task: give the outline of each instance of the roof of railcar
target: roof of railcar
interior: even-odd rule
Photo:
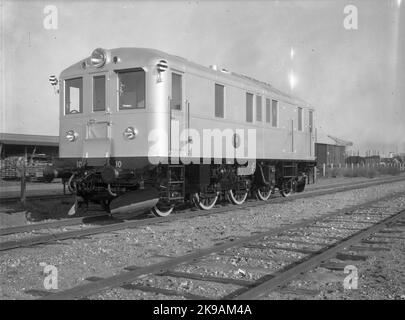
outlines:
[[[276,88],[270,84],[253,78],[246,75],[236,73],[231,71],[225,72],[220,71],[222,70],[215,70],[209,67],[199,64],[176,55],[172,55],[155,49],[145,48],[117,48],[117,50],[126,49],[143,50],[152,54],[156,54],[166,59],[170,60],[174,60],[180,63],[188,64],[188,65],[216,74],[220,73],[225,75],[227,74],[239,79],[246,81],[246,82],[272,92],[286,98],[294,101],[295,103],[302,104],[308,107],[311,107],[309,103],[297,97],[284,92]]]
[[[209,67],[191,61],[179,56],[170,54],[156,49],[149,48],[127,47],[118,47],[120,48],[108,49],[113,55],[125,52],[136,52],[137,58],[148,59],[154,58],[155,59],[166,59],[169,63],[173,62],[198,69],[202,71],[210,73],[217,76],[219,75],[224,77],[229,76],[235,80],[242,80],[244,83],[249,84],[274,93],[283,98],[290,100],[291,103],[301,105],[309,108],[313,108],[309,103],[297,97],[284,92],[276,88],[270,84],[245,75],[229,71],[225,72],[219,70],[215,70]],[[63,71],[66,71],[70,68],[68,68]]]

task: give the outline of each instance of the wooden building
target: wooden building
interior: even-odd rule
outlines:
[[[317,160],[317,167],[325,165],[329,166],[333,164],[333,166],[345,165],[346,151],[346,146],[352,146],[354,143],[347,141],[328,135],[321,134],[317,136],[315,147],[315,152]]]

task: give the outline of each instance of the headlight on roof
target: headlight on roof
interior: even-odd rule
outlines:
[[[67,141],[72,142],[76,140],[77,140],[78,136],[79,136],[78,133],[73,130],[70,130],[66,132],[66,136],[65,136]]]
[[[105,50],[101,48],[98,48],[94,50],[91,55],[91,62],[92,66],[97,67],[97,68],[101,67],[105,64],[107,59],[107,55],[106,50]]]

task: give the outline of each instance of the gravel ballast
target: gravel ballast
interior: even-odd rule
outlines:
[[[153,264],[174,256],[180,256],[191,252],[198,248],[210,247],[233,238],[248,236],[255,232],[259,232],[312,217],[323,215],[348,206],[359,204],[401,191],[405,192],[405,181],[305,199],[298,199],[283,203],[269,203],[259,207],[240,209],[236,206],[226,213],[203,216],[144,227],[116,231],[106,234],[100,234],[80,239],[71,239],[57,243],[17,249],[5,252],[0,256],[1,288],[0,299],[31,299],[36,297],[30,290],[45,290],[43,286],[44,277],[42,263],[56,266],[58,270],[58,288],[62,290],[81,284],[85,278],[92,276],[106,277],[122,272],[126,266],[143,266]],[[145,294],[135,290],[126,290],[120,288],[109,290],[93,297],[98,299],[125,298],[143,299],[151,296],[155,299],[166,298],[150,293]],[[224,292],[216,292],[212,292],[217,296]],[[186,281],[179,279],[172,279],[173,281]],[[208,294],[201,292],[197,290],[197,294]],[[191,285],[184,284],[185,289]],[[220,260],[216,265],[222,264]],[[252,274],[252,279],[257,277]]]

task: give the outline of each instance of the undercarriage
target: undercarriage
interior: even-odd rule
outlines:
[[[282,196],[286,197],[295,192],[302,192],[305,187],[307,176],[313,167],[312,163],[303,162],[257,161],[250,165],[241,166],[237,164],[171,164],[151,166],[144,168],[118,168],[108,165],[91,167],[85,166],[69,171],[52,168],[54,175],[58,176],[58,172],[71,193],[75,195],[75,201],[74,212],[80,207],[87,207],[89,203],[100,204],[103,210],[110,212],[116,208],[142,202],[154,200],[151,212],[158,216],[168,216],[179,204],[191,203],[200,209],[205,210],[212,209],[219,199],[226,199],[236,205],[242,205],[250,196],[259,200],[266,201],[278,190]]]

